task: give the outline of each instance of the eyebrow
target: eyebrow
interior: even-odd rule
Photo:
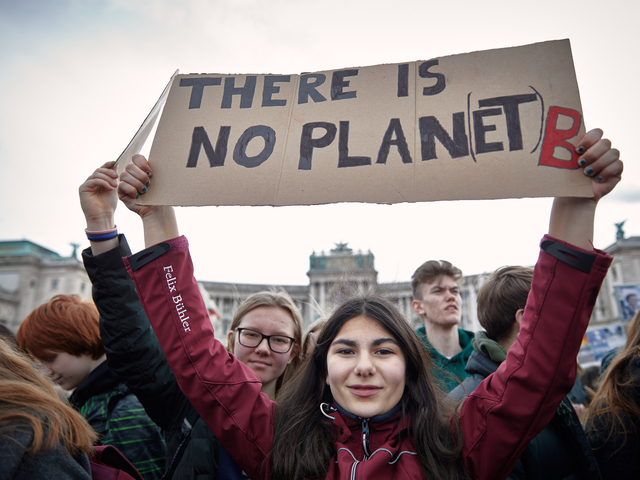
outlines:
[[[353,340],[347,339],[339,338],[332,342],[332,346],[338,344],[343,344],[347,346],[353,347],[357,347],[357,342]],[[397,345],[398,343],[396,340],[390,337],[382,337],[374,340],[371,344],[373,346],[378,346],[387,342],[391,342]]]
[[[435,289],[446,290],[448,289],[453,290],[458,290],[461,288],[457,285],[449,287],[440,285],[434,285],[428,290],[430,291],[434,291]]]

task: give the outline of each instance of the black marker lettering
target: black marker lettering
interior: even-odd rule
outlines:
[[[247,168],[253,168],[258,166],[268,159],[274,149],[276,141],[276,136],[275,132],[271,127],[262,125],[256,125],[248,128],[241,136],[236,144],[233,155],[233,158],[236,163]],[[246,150],[249,143],[252,139],[259,136],[262,137],[265,143],[263,150],[258,154],[252,157],[246,156]]]
[[[323,148],[332,143],[335,138],[337,130],[335,124],[327,122],[312,122],[303,125],[300,148],[299,170],[310,170],[312,165],[312,160],[313,148]],[[312,137],[314,129],[321,128],[325,129],[325,133],[322,137],[315,139]]]
[[[240,108],[251,108],[255,91],[257,76],[249,75],[246,78],[244,87],[235,87],[235,77],[226,77],[225,79],[224,90],[221,108],[228,109],[232,107],[232,101],[233,95],[241,95]]]
[[[503,142],[494,142],[486,143],[486,132],[495,131],[497,126],[493,125],[485,125],[483,118],[487,116],[496,116],[502,114],[502,108],[494,108],[492,109],[473,111],[474,135],[476,146],[476,154],[500,151],[504,151]]]
[[[429,72],[429,68],[433,66],[439,65],[439,60],[429,60],[431,61],[424,62],[420,65],[418,73],[421,78],[437,78],[436,84],[430,87],[423,87],[423,96],[429,96],[436,95],[440,93],[445,89],[446,85],[445,76],[440,73],[435,73]]]
[[[180,80],[179,87],[192,87],[189,105],[189,109],[200,109],[204,88],[206,86],[212,86],[221,85],[221,77],[206,77],[204,78],[184,78]]]
[[[198,158],[202,147],[204,148],[210,167],[224,166],[225,159],[227,151],[228,140],[231,126],[221,126],[216,144],[215,151],[213,148],[207,133],[202,125],[193,128],[192,141],[186,168],[195,168],[197,164]]]
[[[519,111],[519,104],[533,102],[538,98],[536,94],[523,94],[521,95],[515,95],[491,98],[479,100],[479,107],[483,107],[502,106],[505,114],[507,126],[507,131],[509,142],[509,151],[523,150],[523,143]]]
[[[406,139],[401,126],[400,119],[395,118],[390,120],[389,125],[385,134],[378,154],[377,163],[380,164],[386,164],[387,159],[389,154],[391,145],[393,145],[397,147],[403,163],[412,163],[412,160]],[[394,132],[395,134],[395,140],[392,139]]]
[[[452,115],[453,127],[453,139],[434,116],[422,117],[419,120],[419,128],[421,143],[421,156],[423,161],[428,160],[436,159],[435,141],[436,137],[447,150],[452,158],[457,158],[469,155],[468,139],[465,128],[465,119],[464,112],[457,112]]]
[[[398,67],[398,76],[397,97],[408,97],[409,83],[408,77],[409,75],[409,64],[399,64]]]
[[[340,121],[339,142],[339,155],[338,168],[350,167],[367,165],[371,165],[371,158],[364,156],[357,156],[349,157],[348,151],[349,121]]]
[[[356,91],[343,92],[343,89],[349,87],[350,81],[343,80],[346,77],[358,75],[358,69],[349,69],[347,70],[333,71],[331,89],[331,100],[339,100],[351,98],[356,98]]]
[[[280,91],[280,87],[275,85],[276,82],[290,82],[290,75],[282,75],[278,76],[274,75],[264,76],[264,85],[262,101],[262,107],[275,106],[286,106],[286,99],[273,99],[272,96]]]
[[[315,89],[326,81],[326,76],[323,74],[305,74],[300,76],[300,82],[298,100],[298,104],[304,104],[308,103],[308,97],[311,97],[315,104],[326,101],[326,98]],[[310,78],[314,78],[313,82],[309,83]]]

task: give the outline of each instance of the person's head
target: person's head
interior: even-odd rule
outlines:
[[[104,360],[105,353],[99,330],[99,314],[94,305],[75,296],[59,295],[54,297],[48,302],[38,307],[27,316],[20,326],[17,333],[18,346],[41,361],[45,370],[63,389],[68,390],[75,388],[87,378],[90,372]]]
[[[515,266],[504,266],[490,274],[478,292],[477,299],[477,310],[479,322],[492,340],[500,341],[509,336],[514,330],[519,331],[519,320],[521,319],[533,279],[533,269],[529,267]]]
[[[332,426],[330,406],[335,403],[353,415],[365,418],[386,414],[399,406],[398,425],[406,420],[412,424],[411,433],[401,429],[401,436],[411,434],[427,478],[439,478],[433,471],[462,471],[457,456],[462,444],[455,441],[462,436],[452,436],[452,427],[457,428],[457,422],[448,423],[447,418],[451,411],[445,408],[444,393],[437,386],[432,375],[432,362],[426,350],[408,323],[392,302],[378,296],[366,296],[346,300],[336,308],[323,327],[317,340],[318,344],[296,375],[278,394],[275,431],[271,457],[274,477],[291,478],[324,477],[332,452]],[[428,458],[439,458],[441,462],[429,462]]]
[[[302,358],[304,359],[312,354],[315,348],[319,334],[322,328],[326,322],[326,319],[322,318],[313,322],[307,329],[305,333],[302,345]]]
[[[337,307],[322,329],[318,339],[318,345],[311,357],[316,377],[322,382],[321,397],[325,400],[332,398],[345,409],[358,416],[369,417],[386,413],[404,398],[409,399],[415,396],[416,387],[432,381],[430,371],[422,367],[430,362],[426,351],[406,320],[391,302],[381,297],[368,296],[347,300]],[[369,391],[367,385],[382,387]],[[404,409],[410,410],[410,404],[405,404]],[[393,387],[386,390],[385,386]]]
[[[284,291],[263,291],[251,295],[239,305],[235,313],[228,336],[228,350],[255,372],[263,383],[262,391],[273,397],[282,384],[290,377],[300,364],[300,348],[302,337],[301,317],[297,307],[289,295]],[[270,336],[269,340],[263,336]]]
[[[415,271],[412,277],[412,284],[413,296],[412,307],[414,311],[423,318],[426,323],[443,327],[452,327],[459,324],[461,320],[461,298],[459,284],[462,278],[462,271],[447,261],[438,261],[432,260],[424,263]]]
[[[630,306],[635,307],[638,305],[638,298],[636,294],[632,293],[630,294],[628,294],[625,298],[627,302]]]
[[[30,358],[15,349],[4,340],[0,339],[0,436],[11,437],[17,428],[26,428],[33,434],[33,440],[27,449],[28,454],[34,455],[43,449],[51,449],[60,443],[73,455],[83,452],[89,453],[98,437],[83,417],[59,397],[51,381],[42,374]],[[27,457],[22,461],[28,461]]]

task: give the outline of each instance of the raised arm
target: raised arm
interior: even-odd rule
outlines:
[[[591,177],[594,196],[590,198],[557,198],[553,205],[549,234],[542,239],[540,256],[535,268],[532,286],[516,342],[509,350],[506,361],[472,393],[462,406],[460,421],[464,436],[463,460],[473,479],[503,479],[509,474],[523,450],[551,419],[560,402],[573,386],[575,378],[575,361],[601,285],[612,259],[608,254],[593,249],[592,240],[595,209],[599,200],[613,189],[620,179],[623,167],[617,150],[611,148],[610,141],[602,139],[602,130],[592,130],[578,144],[581,165],[586,175]]]
[[[107,163],[93,173],[79,188],[81,206],[85,215],[89,237],[113,237],[103,241],[91,240],[91,247],[81,252],[85,268],[93,285],[92,296],[100,314],[100,331],[107,355],[108,364],[136,396],[152,420],[166,432],[181,428],[184,416],[193,415],[195,411],[179,388],[141,305],[133,283],[126,270],[122,257],[132,254],[124,236],[113,233],[100,234],[95,232],[107,232],[115,227],[114,215],[117,204],[117,174],[109,168],[112,163]]]

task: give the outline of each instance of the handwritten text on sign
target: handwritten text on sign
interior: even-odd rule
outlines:
[[[286,205],[331,203],[345,201],[391,203],[449,199],[469,199],[549,196],[591,196],[589,182],[579,170],[573,146],[584,131],[577,85],[568,39],[514,48],[478,52],[423,61],[292,75],[178,75],[174,80],[149,157],[154,170],[154,188],[140,200],[147,204],[200,205]]]

